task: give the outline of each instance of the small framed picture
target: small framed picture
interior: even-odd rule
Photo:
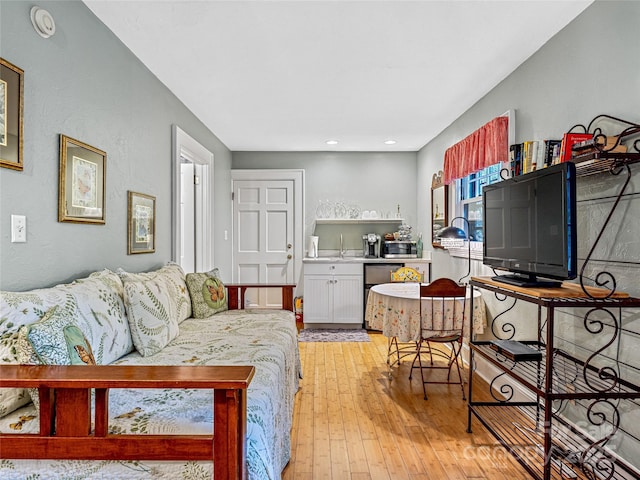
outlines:
[[[23,134],[24,74],[23,70],[5,60],[0,57],[0,166],[16,170],[23,170]]]
[[[128,194],[128,254],[155,253],[155,197],[137,192],[129,191]]]
[[[59,201],[58,216],[59,222],[105,224],[105,207],[106,153],[92,146],[61,134],[60,139]]]

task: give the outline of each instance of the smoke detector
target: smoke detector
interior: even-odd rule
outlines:
[[[40,36],[44,38],[48,38],[55,34],[56,27],[55,26],[55,22],[53,18],[49,12],[37,6],[33,6],[30,12],[31,20],[35,30]]]

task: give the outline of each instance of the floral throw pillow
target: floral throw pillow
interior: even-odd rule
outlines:
[[[199,319],[209,317],[217,313],[228,309],[226,289],[222,281],[218,278],[210,273],[191,273],[186,275],[186,281],[191,299],[193,317]]]
[[[90,344],[76,323],[75,312],[75,307],[68,305],[64,307],[54,306],[46,313],[40,321],[22,328],[19,334],[24,336],[38,361],[34,363],[34,357],[28,347],[20,350],[21,363],[30,364],[37,363],[45,365],[71,365],[70,357],[65,332],[70,326],[83,338],[85,345]]]
[[[73,303],[63,306],[55,306],[48,310],[41,320],[20,329],[17,345],[18,358],[22,364],[64,365],[85,364],[96,364],[90,343],[76,323],[76,308]],[[39,407],[39,398],[37,389],[27,389],[37,409]],[[86,361],[79,360],[82,356]]]
[[[178,316],[175,311],[176,307],[175,302],[172,302],[165,283],[161,277],[148,280],[141,280],[131,276],[123,276],[125,303],[133,341],[135,347],[142,356],[149,356],[158,352],[179,334]]]
[[[118,273],[123,282],[127,279],[141,281],[149,281],[153,280],[162,284],[172,305],[171,307],[179,324],[184,320],[191,317],[192,313],[191,308],[191,303],[185,282],[185,275],[183,269],[176,263],[171,262],[155,271],[136,273],[127,272],[122,269],[118,269]]]

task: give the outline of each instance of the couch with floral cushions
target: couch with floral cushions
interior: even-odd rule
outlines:
[[[17,368],[6,364],[47,365],[75,365],[84,372],[99,368],[85,365],[135,366],[140,371],[151,366],[187,366],[199,368],[206,366],[254,366],[255,372],[247,388],[240,418],[246,425],[244,443],[235,449],[247,460],[243,470],[252,479],[278,479],[290,456],[290,435],[294,397],[297,390],[300,368],[295,319],[291,311],[258,309],[227,310],[227,291],[215,272],[184,275],[179,265],[171,264],[151,272],[139,273],[100,271],[72,283],[26,292],[0,292],[0,385],[6,386]],[[62,457],[24,454],[20,460],[4,454],[10,440],[42,432],[41,395],[48,390],[12,386],[0,390],[0,478],[180,478],[189,479],[212,478],[213,461],[192,460],[188,454],[171,461],[136,459],[132,457],[86,460],[64,453]],[[223,428],[214,429],[211,390],[191,388],[108,388],[108,421],[105,436],[151,435],[155,438],[164,435],[213,435]],[[97,436],[99,416],[95,414],[89,436]],[[57,417],[55,429],[63,429],[63,420]],[[50,398],[45,396],[45,412],[49,412]],[[96,388],[95,412],[98,412],[98,392]]]

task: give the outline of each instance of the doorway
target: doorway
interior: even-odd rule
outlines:
[[[302,265],[303,250],[304,202],[303,197],[304,174],[303,170],[277,170],[232,170],[233,225],[232,232],[233,239],[232,258],[232,282],[237,283],[261,283],[266,284],[297,283]],[[281,304],[280,292],[275,289],[257,289],[257,295],[253,292],[247,295],[249,306],[276,307]]]
[[[173,129],[173,142],[174,146],[173,157],[174,172],[173,217],[172,228],[174,233],[173,238],[172,259],[181,266],[186,273],[207,271],[212,268],[213,252],[213,242],[211,232],[211,228],[213,224],[213,209],[211,203],[213,196],[213,154],[179,127],[174,124]]]

